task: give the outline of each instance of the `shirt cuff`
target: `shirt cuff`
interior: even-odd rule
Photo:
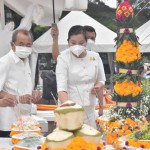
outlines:
[[[105,85],[105,81],[98,81],[100,82],[104,85]]]

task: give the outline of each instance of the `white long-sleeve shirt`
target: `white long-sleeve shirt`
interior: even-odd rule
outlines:
[[[99,82],[105,82],[105,80],[106,80],[102,61],[100,57],[99,58],[99,54],[91,51],[87,51],[87,55],[83,58],[78,58],[73,55],[70,50],[71,49],[67,49],[60,54],[57,60],[56,72],[57,84],[57,88],[58,92],[62,91],[66,91],[68,94],[68,99],[77,103],[83,106],[86,106],[95,105],[96,101],[96,96],[92,94],[91,95],[91,90],[94,85]]]
[[[11,50],[9,53],[0,59],[0,91],[4,91],[14,95],[20,95],[31,94],[32,92],[32,88],[31,71],[29,65],[28,59],[27,59],[24,61],[23,61],[15,55],[15,53]],[[13,107],[0,107],[0,130],[5,131],[10,131],[10,128],[12,124],[15,120],[15,116],[14,109]],[[27,104],[24,105],[27,106]]]

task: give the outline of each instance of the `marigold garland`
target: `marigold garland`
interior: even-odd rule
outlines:
[[[133,83],[135,82],[124,80],[126,81],[124,81],[120,83],[116,82],[115,86],[114,87],[115,92],[121,96],[125,96],[132,95],[134,97],[138,95],[142,92],[142,89],[139,83],[137,82],[138,83]]]
[[[137,140],[128,139],[127,142],[128,142],[128,146],[132,146],[138,148],[142,147],[143,148],[150,148],[150,141],[145,141],[141,140],[143,141]]]
[[[75,137],[72,142],[68,145],[66,149],[59,147],[61,148],[51,149],[52,150],[84,150],[82,149],[87,150],[97,150],[98,147],[102,150],[104,149],[104,147],[103,143],[100,143],[96,145],[93,143],[88,142],[86,141],[81,137]],[[43,147],[39,150],[44,150],[48,148],[46,144],[46,142],[41,146]]]
[[[124,40],[123,42],[117,50],[116,55],[116,61],[124,63],[124,64],[133,62],[137,60],[141,59],[141,54],[139,48],[136,46],[130,41]]]

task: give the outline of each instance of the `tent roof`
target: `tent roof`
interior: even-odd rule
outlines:
[[[139,41],[141,45],[141,51],[146,52],[150,52],[150,20],[148,21],[136,30],[136,33],[139,38]]]
[[[68,43],[67,40],[68,36],[68,32],[71,27],[75,25],[89,25],[95,28],[97,35],[96,39],[96,43],[95,43],[98,48],[98,51],[101,52],[110,52],[115,51],[114,44],[115,46],[114,38],[116,37],[116,33],[115,33],[100,23],[84,13],[80,11],[72,11],[67,15],[64,18],[58,22],[59,34],[59,43],[60,51],[67,47]],[[49,52],[51,52],[51,47],[53,42],[52,38],[50,34],[50,30],[49,30],[34,42],[34,49],[40,53]]]

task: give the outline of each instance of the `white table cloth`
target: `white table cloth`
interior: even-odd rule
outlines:
[[[7,148],[8,150],[12,150],[12,148],[11,139],[9,138],[0,138],[0,149],[3,148]]]

